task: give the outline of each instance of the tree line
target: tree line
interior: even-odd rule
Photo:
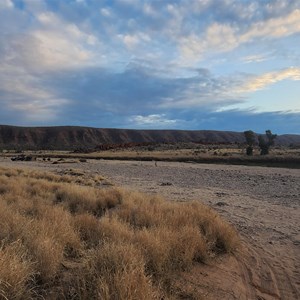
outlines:
[[[272,134],[271,130],[266,130],[265,133],[265,138],[263,135],[259,135],[258,138],[258,145],[260,149],[260,153],[261,155],[265,155],[269,154],[269,151],[270,147],[274,145],[275,140],[277,136],[277,134]],[[254,154],[253,153],[254,146],[256,142],[256,137],[255,133],[251,130],[248,130],[243,132],[247,143],[246,154],[250,156]]]

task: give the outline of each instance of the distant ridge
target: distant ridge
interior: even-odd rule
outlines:
[[[74,150],[78,148],[89,148],[91,149],[103,144],[142,143],[168,143],[187,142],[210,143],[245,143],[244,134],[240,132],[201,130],[191,131],[193,130],[144,130],[122,129],[105,129],[86,127],[66,126],[44,127],[23,127],[4,125],[0,125],[0,149],[9,149],[40,150],[44,149],[55,150]],[[276,140],[276,145],[300,145],[300,135],[280,135]]]

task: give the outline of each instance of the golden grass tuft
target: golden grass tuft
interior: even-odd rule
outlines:
[[[188,272],[193,265],[208,260],[221,253],[229,253],[235,250],[240,241],[234,229],[209,208],[197,202],[187,203],[168,202],[158,197],[152,197],[133,192],[124,191],[117,189],[102,189],[74,184],[68,177],[31,171],[0,169],[0,299],[27,299],[31,298],[72,299],[176,299],[176,295],[172,295],[172,277],[180,271]]]
[[[116,190],[112,190],[108,191],[106,190],[94,189],[83,186],[69,185],[67,186],[61,186],[56,190],[55,195],[55,202],[60,203],[69,210],[72,214],[84,213],[86,212],[94,215],[99,217],[103,215],[107,210],[116,206],[121,203],[121,194]]]
[[[5,246],[3,244],[0,248],[0,299],[25,299],[30,297],[32,290],[31,283],[34,277],[34,267],[28,256],[26,248],[22,245],[21,241],[18,240]]]
[[[90,253],[88,258],[89,272],[89,276],[92,276],[88,282],[94,282],[95,289],[93,297],[99,299],[154,299],[156,292],[150,277],[145,274],[144,267],[145,269],[144,257],[137,247],[125,241],[117,242],[105,241],[101,246]]]

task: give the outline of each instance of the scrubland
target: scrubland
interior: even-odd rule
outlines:
[[[254,147],[253,156],[246,156],[246,146],[242,144],[241,145],[231,144],[211,144],[205,145],[194,143],[178,143],[174,144],[156,144],[149,146],[136,146],[125,148],[116,148],[107,150],[89,151],[84,149],[80,151],[68,152],[70,151],[53,151],[49,150],[37,151],[22,151],[4,150],[0,153],[0,157],[14,157],[20,155],[25,155],[37,160],[50,162],[54,164],[75,163],[89,159],[101,160],[99,159],[112,160],[159,161],[172,162],[190,162],[216,164],[239,165],[262,166],[290,168],[300,168],[300,151],[299,147],[278,146],[271,148],[269,155],[260,155],[260,151],[258,147]]]
[[[0,168],[0,299],[179,299],[183,293],[175,286],[176,276],[181,272],[189,272],[192,266],[206,263],[222,253],[232,253],[239,245],[239,239],[235,230],[212,210],[198,202],[180,203],[166,201],[162,198],[114,188],[97,188],[97,183],[103,179],[95,177],[89,180],[87,186],[84,180],[79,181],[68,175],[60,175],[36,171]]]

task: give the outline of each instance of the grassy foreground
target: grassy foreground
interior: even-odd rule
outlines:
[[[188,203],[168,202],[160,198],[116,189],[101,189],[72,182],[72,177],[22,170],[12,170],[0,168],[0,299],[178,299],[180,293],[174,287],[174,276],[183,271],[188,272],[192,265],[204,262],[217,255],[234,251],[238,245],[239,239],[234,229],[209,208],[196,202]]]

